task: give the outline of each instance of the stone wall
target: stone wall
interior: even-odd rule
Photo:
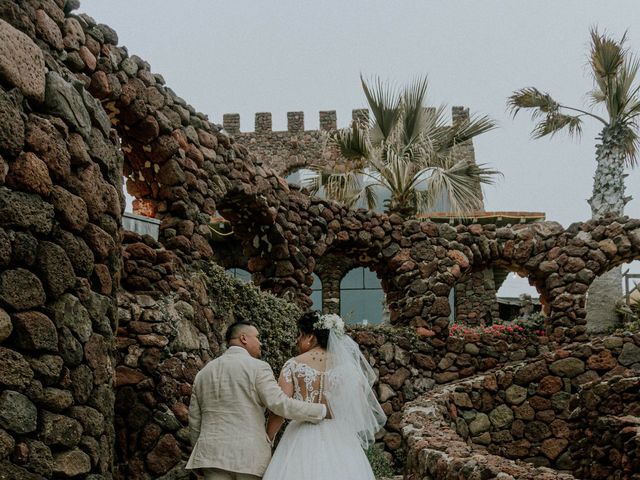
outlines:
[[[82,185],[97,185],[90,208],[107,208],[115,212],[114,201],[121,196],[115,186],[124,173],[128,191],[161,219],[160,242],[187,264],[216,257],[211,244],[210,216],[218,210],[230,221],[256,285],[279,296],[287,296],[303,307],[308,306],[314,268],[325,254],[351,258],[356,265],[370,268],[381,278],[394,324],[425,325],[446,339],[449,312],[448,293],[468,274],[497,266],[523,274],[539,289],[549,318],[549,333],[559,340],[585,339],[585,291],[595,277],[619,264],[636,259],[640,250],[640,222],[624,218],[610,218],[573,225],[567,230],[552,222],[501,228],[489,225],[449,226],[401,219],[393,215],[350,211],[334,203],[313,198],[290,186],[228,135],[168,88],[160,75],[151,73],[149,64],[119,46],[115,31],[85,15],[73,15],[74,3],[30,1],[6,4],[1,15],[28,36],[51,70],[51,92],[63,91],[69,108],[59,113],[70,122],[69,145],[80,159],[84,141],[101,168],[83,169]],[[108,289],[104,267],[99,267],[96,274]],[[15,127],[9,107],[3,123]],[[119,223],[99,226],[105,232],[113,231]],[[302,130],[300,121],[292,118],[292,128]],[[117,151],[118,136],[124,159]],[[96,119],[91,129],[91,114]],[[101,184],[99,176],[109,179]]]
[[[601,381],[596,381],[582,386],[579,397],[576,402],[577,406],[570,418],[572,428],[571,443],[571,456],[574,463],[576,476],[583,478],[603,479],[608,478],[637,478],[640,471],[640,379],[637,375],[638,370],[636,362],[636,376],[627,377],[617,376]],[[635,360],[631,358],[632,350],[627,346],[628,361],[637,360],[637,351]]]
[[[547,338],[521,335],[509,337],[485,334],[469,334],[465,338],[449,337],[445,342],[433,336],[433,332],[420,328],[366,327],[353,326],[348,330],[378,375],[379,380],[376,386],[376,392],[383,409],[389,418],[386,427],[378,434],[378,439],[393,458],[397,468],[402,468],[405,458],[405,445],[401,436],[401,423],[405,404],[441,385],[461,379],[473,377],[478,374],[512,362],[535,358],[542,352],[547,351]]]
[[[455,285],[455,318],[457,323],[473,326],[482,325],[490,325],[499,320],[499,309],[496,294],[496,287],[493,272],[493,270],[476,271],[470,274],[466,280],[460,282]]]
[[[34,479],[94,475],[95,480],[110,477],[114,438],[113,344],[116,319],[116,298],[121,266],[120,239],[122,193],[121,184],[122,157],[109,120],[99,102],[57,61],[66,49],[77,52],[82,31],[77,22],[64,16],[63,2],[3,2],[0,9],[0,225],[0,471],[9,478]]]
[[[319,130],[305,130],[304,119],[304,112],[287,112],[287,131],[272,131],[272,114],[268,112],[255,113],[254,132],[240,130],[240,114],[230,113],[223,115],[223,126],[225,131],[234,137],[237,142],[250,150],[258,159],[284,177],[299,169],[317,166],[325,167],[339,172],[348,161],[326,147],[327,133],[338,128],[336,110],[319,112]],[[458,146],[455,151],[455,156],[475,162],[475,154],[472,142],[468,141]],[[460,122],[469,119],[469,109],[455,105],[452,109],[452,122]],[[368,109],[353,109],[352,120],[368,121],[370,115]]]
[[[116,343],[115,397],[116,464],[115,479],[140,480],[162,476],[174,479],[190,477],[184,468],[191,449],[188,428],[188,408],[193,380],[205,363],[223,352],[222,333],[238,316],[254,321],[261,331],[265,359],[278,368],[292,355],[295,333],[294,319],[302,313],[294,305],[266,294],[227,275],[222,268],[213,264],[203,265],[200,271],[189,271],[175,253],[168,251],[148,236],[143,237],[132,232],[124,232],[124,271],[122,283],[127,288],[118,294],[118,327]]]
[[[640,367],[640,335],[596,339],[587,344],[575,344],[519,365],[507,366],[473,378],[439,387],[405,407],[400,422],[401,430],[409,447],[409,467],[413,473],[424,474],[438,470],[439,476],[462,466],[471,452],[494,455],[483,462],[488,470],[485,478],[495,477],[500,470],[509,473],[509,468],[504,459],[521,459],[535,466],[551,466],[559,470],[573,471],[579,478],[584,478],[585,472],[596,472],[596,478],[604,478],[602,471],[611,473],[617,468],[631,468],[637,446],[633,441],[620,449],[622,439],[617,428],[621,421],[637,426],[632,418],[607,423],[601,413],[608,412],[621,416],[638,414],[638,388],[637,371]],[[622,461],[624,448],[628,448],[632,455]],[[531,478],[529,473],[521,472],[516,478]],[[596,430],[602,434],[599,441],[592,438]],[[583,408],[571,414],[575,404]],[[597,423],[599,430],[592,428]]]

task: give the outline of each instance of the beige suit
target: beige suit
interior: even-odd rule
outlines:
[[[293,400],[283,393],[276,381],[271,367],[265,362],[254,358],[243,348],[232,346],[221,356],[207,364],[197,375],[194,382],[189,411],[189,422],[193,451],[187,464],[186,469],[211,468],[262,476],[271,458],[271,448],[265,430],[265,408],[283,417],[302,421],[319,422],[325,415],[324,405]]]

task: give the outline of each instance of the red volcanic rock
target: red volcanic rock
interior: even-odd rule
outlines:
[[[126,385],[135,385],[141,382],[147,378],[143,373],[137,370],[121,365],[115,368],[115,388],[120,387]]]
[[[35,44],[31,38],[2,19],[0,25],[0,76],[5,82],[18,88],[27,97],[40,103],[44,100],[45,92],[45,63],[42,50]]]
[[[155,264],[157,257],[156,251],[152,248],[142,242],[136,242],[126,246],[126,251],[130,258],[138,260],[144,260],[150,262],[151,264]]]
[[[424,327],[417,327],[416,329],[416,333],[419,337],[428,338],[432,337],[436,335],[434,331],[426,328]]]
[[[44,10],[38,9],[36,12],[36,33],[56,50],[62,50],[64,47],[61,30],[53,19],[51,19]]]
[[[552,395],[558,392],[563,389],[564,383],[560,377],[552,376],[546,376],[541,379],[538,387],[537,392],[539,395],[548,396]]]
[[[468,268],[470,264],[469,260],[466,255],[462,252],[457,250],[450,250],[446,255],[450,258],[460,266],[460,268],[464,269]]]
[[[592,370],[601,371],[607,371],[615,368],[618,364],[617,360],[611,354],[610,350],[604,350],[599,353],[591,356],[587,359],[587,365],[588,369]]]
[[[74,195],[60,186],[56,185],[52,190],[51,200],[53,204],[58,218],[65,227],[74,232],[81,232],[87,224],[89,219],[85,201],[80,197]]]
[[[148,467],[150,472],[156,475],[161,475],[167,472],[181,460],[181,451],[177,442],[173,436],[169,434],[164,434],[160,439],[153,450],[146,457]]]
[[[51,320],[45,315],[39,312],[29,311],[14,314],[12,318],[14,326],[15,344],[20,348],[32,350],[46,350],[58,352],[58,337],[55,326]]]
[[[44,197],[49,196],[52,186],[52,181],[49,175],[47,165],[33,153],[28,152],[20,155],[10,166],[6,181],[7,185],[17,189],[38,194]]]
[[[25,140],[27,144],[46,164],[53,179],[58,182],[63,181],[70,175],[70,164],[71,156],[68,150],[63,134],[47,119],[34,115],[29,115],[29,122],[27,126]]]

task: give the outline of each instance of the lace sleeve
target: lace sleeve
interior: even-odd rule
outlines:
[[[293,363],[294,363],[293,359],[289,359],[283,366],[280,375],[280,377],[285,383],[290,385],[293,384],[293,371],[294,367]]]

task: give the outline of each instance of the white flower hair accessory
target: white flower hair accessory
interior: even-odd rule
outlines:
[[[318,320],[313,325],[314,329],[323,329],[332,330],[339,334],[343,334],[345,325],[343,319],[339,315],[335,314],[325,314],[320,316]]]

